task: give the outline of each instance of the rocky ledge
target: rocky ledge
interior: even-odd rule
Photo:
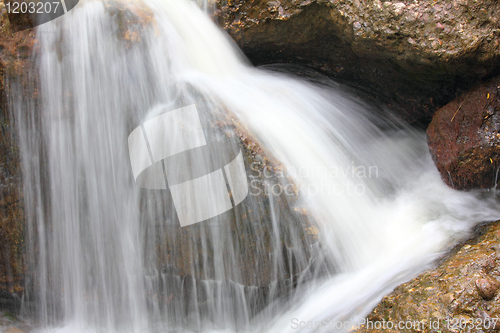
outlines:
[[[386,296],[372,312],[368,315],[367,319],[372,322],[390,322],[394,324],[410,322],[415,325],[411,328],[403,331],[414,332],[498,332],[500,328],[500,295],[498,291],[500,287],[500,220],[496,222],[476,228],[478,236],[456,248],[436,269],[425,272],[416,278],[396,288],[390,295]],[[371,332],[378,331],[395,332],[399,330],[389,330],[389,325],[385,324],[387,329],[378,329],[364,326],[355,332]]]
[[[429,121],[436,109],[455,98],[457,92],[500,70],[500,2],[492,0],[456,0],[452,1],[436,0],[408,0],[396,2],[373,0],[269,0],[217,0],[217,9],[213,17],[225,29],[254,64],[280,63],[295,63],[304,64],[371,93],[408,121]]]
[[[495,187],[500,180],[499,170],[500,166],[500,76],[479,85],[455,99],[444,107],[437,111],[427,131],[428,143],[432,157],[445,183],[454,189],[467,190],[478,188],[487,189]]]

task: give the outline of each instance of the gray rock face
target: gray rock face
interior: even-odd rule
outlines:
[[[218,0],[218,9],[213,16],[236,42],[254,64],[263,64],[277,62],[290,62],[308,65],[340,80],[370,92],[392,108],[408,121],[429,120],[436,109],[456,97],[457,90],[468,88],[473,82],[500,70],[500,2],[491,0],[471,1],[406,1],[396,2],[382,1],[308,0],[304,1],[276,0],[272,1],[242,0]]]

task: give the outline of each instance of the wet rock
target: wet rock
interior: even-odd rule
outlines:
[[[25,244],[24,233],[24,219],[21,186],[21,178],[20,161],[14,134],[13,125],[10,121],[6,98],[7,94],[7,82],[12,82],[14,78],[18,78],[21,86],[27,86],[32,78],[28,78],[28,69],[31,65],[29,56],[36,47],[33,30],[29,30],[13,33],[14,23],[9,22],[3,2],[0,2],[0,309],[6,309],[14,313],[18,311],[20,306],[20,296],[24,289],[25,262],[24,253]],[[36,95],[36,91],[28,90],[20,87],[20,92],[23,96],[31,98]]]
[[[442,261],[436,269],[427,271],[416,278],[398,287],[389,295],[383,298],[379,305],[366,317],[371,321],[389,321],[393,323],[404,322],[420,323],[420,328],[407,331],[432,332],[498,332],[500,311],[500,297],[497,292],[500,285],[500,250],[497,245],[500,240],[500,221],[482,226],[477,230],[480,235],[454,249],[448,257]],[[374,332],[374,330],[361,327],[355,332]],[[430,323],[434,323],[434,329],[430,328]]]
[[[33,327],[31,323],[22,318],[17,317],[15,313],[6,310],[4,311],[0,311],[0,331],[4,333],[23,333],[32,331]]]
[[[207,300],[207,292],[225,284],[235,292],[245,289],[257,307],[267,303],[258,299],[257,294],[263,299],[289,293],[298,283],[297,276],[308,273],[313,260],[318,253],[318,244],[319,231],[309,213],[298,204],[297,191],[280,164],[245,128],[230,111],[221,109],[210,121],[210,126],[217,135],[236,142],[241,149],[247,169],[259,175],[255,177],[261,190],[265,190],[265,186],[277,185],[292,189],[288,194],[273,195],[265,192],[249,196],[247,202],[212,220],[181,228],[167,191],[145,190],[141,192],[141,225],[144,229],[140,236],[144,238],[145,279],[149,284],[147,297],[150,304],[167,307],[195,296],[200,304]],[[143,31],[154,26],[153,13],[140,2],[127,2],[121,3],[110,1],[104,4],[107,11],[117,20],[119,28],[117,32],[119,42],[125,42],[127,47],[140,47]],[[18,218],[4,219],[20,227],[13,240],[21,244],[13,249],[12,243],[4,242],[9,253],[16,253],[16,259],[8,263],[15,263],[21,277],[26,267],[34,267],[36,263],[27,263],[22,250],[22,208],[19,200],[6,199],[6,203],[15,205],[21,214]],[[18,82],[17,93],[36,103],[36,98],[23,84],[22,71],[30,66],[28,57],[6,62],[5,67]],[[28,30],[11,36],[31,43],[29,49],[21,48],[23,56],[37,51],[37,44]],[[13,169],[19,177],[19,157],[11,141],[0,147],[16,152],[6,164]],[[13,44],[9,42],[4,49],[15,55]],[[28,244],[33,254],[37,252],[37,244]],[[15,291],[22,292],[22,280],[18,277],[19,282]],[[30,230],[31,238],[36,242],[36,230]],[[45,174],[46,165],[40,165],[41,173]],[[31,87],[37,87],[37,81],[32,78]],[[20,188],[17,177],[13,189]],[[58,290],[52,296],[56,302]],[[62,53],[55,44],[56,51]]]
[[[488,81],[465,93],[437,111],[427,131],[427,138],[431,155],[444,181],[451,187],[462,190],[478,188],[488,189],[494,187],[500,179],[499,169],[500,165],[500,76]]]
[[[309,268],[310,263],[318,253],[313,248],[317,245],[319,230],[315,224],[314,219],[299,203],[297,189],[279,161],[259,142],[229,110],[222,108],[212,114],[219,115],[212,119],[210,126],[217,134],[237,143],[242,151],[248,178],[249,194],[243,203],[215,218],[185,227],[181,227],[172,207],[164,211],[172,214],[164,217],[164,221],[157,223],[158,241],[155,245],[149,244],[156,252],[156,267],[151,269],[167,275],[172,272],[179,276],[192,278],[196,280],[217,280],[215,267],[218,260],[228,265],[224,278],[241,285],[262,288],[266,288],[275,282],[286,283]],[[165,192],[155,192],[143,191],[144,198],[142,212],[147,213],[170,200]],[[224,244],[222,252],[218,253],[219,244],[211,244],[212,240],[221,236],[220,243]],[[143,217],[145,224],[151,224],[149,217],[145,213]],[[271,191],[272,187],[281,189],[286,188],[290,191]],[[282,262],[289,262],[278,268]],[[199,110],[203,110],[203,106],[198,105]]]
[[[118,22],[118,38],[126,43],[127,46],[129,47],[140,42],[143,34],[145,30],[155,25],[154,16],[153,11],[141,1],[126,1],[126,2],[111,0],[103,2],[105,7]]]
[[[404,1],[398,2],[358,0],[354,1],[340,0],[333,1],[317,0],[300,1],[278,0],[271,2],[244,0],[229,1],[219,0],[214,18],[234,39],[254,64],[283,63],[294,63],[307,65],[345,82],[370,92],[406,119],[410,121],[430,119],[435,110],[454,98],[457,90],[466,89],[477,80],[500,69],[500,2],[492,0],[483,0],[471,2],[459,1]]]
[[[497,292],[500,287],[500,282],[494,279],[487,277],[489,278],[483,278],[476,280],[476,286],[478,289],[479,293],[484,299],[489,300],[493,299]]]
[[[38,103],[38,85],[36,75],[37,71],[33,70],[32,55],[39,51],[39,45],[36,40],[33,29],[24,30],[30,22],[24,21],[10,21],[6,11],[4,3],[0,1],[0,155],[0,310],[5,309],[13,313],[19,313],[21,302],[21,296],[25,290],[35,286],[25,284],[25,280],[37,263],[30,262],[26,256],[26,249],[36,252],[37,246],[36,242],[27,242],[25,238],[26,231],[24,222],[23,199],[19,154],[13,126],[10,120],[6,97],[14,91],[15,99],[28,99],[34,103]],[[115,1],[105,1],[105,7],[117,21],[119,26],[117,33],[118,39],[130,46],[140,43],[143,31],[154,24],[152,11],[140,1],[119,2]],[[32,234],[36,234],[36,230],[32,230]],[[36,279],[26,279],[32,281]]]
[[[253,315],[258,313],[269,300],[287,296],[300,284],[307,281],[312,274],[319,274],[324,265],[318,264],[321,251],[318,240],[320,231],[316,225],[313,216],[299,203],[298,190],[292,180],[288,178],[282,165],[245,127],[230,111],[219,105],[212,105],[209,113],[205,112],[204,103],[200,102],[196,105],[202,119],[210,118],[205,129],[208,137],[216,137],[236,143],[242,154],[246,170],[250,193],[242,202],[229,211],[207,220],[181,228],[168,191],[141,190],[141,224],[145,226],[145,264],[151,286],[158,286],[147,290],[148,303],[153,308],[157,307],[168,309],[178,304],[194,304],[206,314],[213,306],[209,297],[216,290],[227,297],[229,303],[244,297],[247,306]],[[275,188],[286,188],[288,191],[271,191]]]
[[[11,13],[5,13],[4,18],[9,22],[7,27],[8,31],[2,29],[4,33],[16,33],[23,30],[33,28],[33,22],[29,14]],[[7,1],[3,1],[0,8],[0,12],[4,15],[3,13],[5,10],[5,3],[9,3]]]

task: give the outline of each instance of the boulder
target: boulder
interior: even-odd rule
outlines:
[[[260,299],[286,295],[303,279],[296,281],[300,274],[302,278],[311,271],[312,263],[319,255],[318,236],[319,231],[309,213],[298,204],[298,195],[291,179],[287,177],[283,167],[237,119],[229,110],[221,107],[219,112],[214,112],[209,124],[214,135],[236,143],[241,150],[248,171],[258,175],[248,181],[256,180],[260,189],[276,184],[282,188],[293,188],[293,193],[268,194],[264,191],[248,196],[245,203],[211,220],[182,228],[175,213],[172,200],[167,191],[141,189],[141,223],[144,240],[144,259],[147,299],[150,306],[167,307],[173,304],[184,304],[187,299],[195,298],[200,304],[207,300],[209,291],[220,287],[221,283],[227,285],[226,291],[239,293],[241,289],[250,295],[256,310],[264,304]],[[140,45],[145,30],[156,27],[153,12],[140,1],[128,2],[105,1],[104,8],[118,24],[116,38],[126,49]],[[29,30],[9,35],[9,54],[15,55],[16,47],[26,46],[25,55],[20,60],[14,57],[8,59],[3,68],[10,71],[12,79],[9,83],[17,97],[25,98],[34,104],[34,119],[38,116],[38,96],[31,94],[30,89],[36,91],[39,84],[35,79],[25,84],[25,77],[31,65],[28,55],[37,50],[33,32]],[[38,249],[36,223],[29,221],[30,228],[26,242],[30,245],[25,259],[24,246],[13,247],[13,242],[3,242],[6,252],[16,249],[18,257],[26,260],[35,260]],[[20,272],[26,275],[27,300],[31,302],[36,294],[36,276],[30,277],[37,264],[21,261]],[[16,180],[11,189],[19,191],[19,158],[14,141],[0,147],[16,153],[5,165],[16,170]],[[23,244],[22,232],[25,227],[21,202],[16,201],[19,212],[19,220],[6,215],[5,221],[18,227],[15,241]],[[57,302],[63,293],[61,281],[55,281],[51,297]],[[45,176],[41,183],[41,188],[48,183],[46,166],[43,160],[39,170]],[[63,41],[55,46],[56,52],[64,57]],[[5,121],[9,121],[7,108],[4,106]],[[10,259],[9,263],[19,265],[17,261]],[[221,263],[225,263],[224,272],[220,270]],[[19,293],[25,284],[19,284]],[[35,76],[36,69],[29,72]],[[50,224],[49,217],[44,223]],[[63,96],[72,96],[70,92]]]
[[[428,271],[408,282],[398,287],[389,295],[383,298],[377,307],[368,315],[367,319],[372,322],[381,321],[396,323],[410,321],[414,327],[406,331],[433,332],[497,332],[500,328],[500,296],[498,292],[500,285],[500,249],[498,245],[500,238],[500,221],[487,225],[483,225],[476,229],[478,236],[467,242],[456,247],[449,256],[436,269]],[[372,332],[376,330],[365,326],[360,328],[355,332]],[[387,329],[378,331],[391,331]],[[415,326],[418,322],[420,327]]]
[[[398,2],[358,0],[353,1],[341,0],[277,0],[267,1],[245,0],[218,0],[214,18],[224,28],[253,63],[257,65],[272,63],[291,63],[304,64],[371,93],[408,121],[429,121],[436,109],[453,99],[457,90],[469,88],[475,81],[500,70],[500,2],[493,0],[469,1],[465,0],[403,1]]]
[[[244,201],[233,209],[214,218],[181,228],[167,191],[141,190],[141,220],[151,241],[146,241],[146,269],[151,286],[159,286],[160,291],[153,289],[148,293],[150,303],[160,307],[186,299],[196,299],[198,304],[206,304],[209,293],[222,286],[234,299],[239,297],[232,290],[233,286],[238,286],[235,290],[243,290],[250,303],[249,307],[257,312],[262,309],[263,299],[288,295],[295,286],[307,280],[308,275],[322,268],[317,262],[321,255],[319,243],[319,230],[312,215],[299,203],[298,188],[288,176],[284,167],[228,109],[222,107],[212,113],[217,116],[204,115],[211,118],[209,126],[216,135],[236,143],[243,155],[250,192]],[[198,108],[203,115],[203,107],[199,103]],[[220,267],[224,267],[225,272],[221,274]],[[152,211],[158,212],[151,216]]]
[[[499,180],[500,154],[500,76],[481,84],[452,101],[444,107],[437,111],[427,131],[428,145],[433,159],[444,181],[451,187],[462,190],[468,190],[478,188],[488,189],[496,186]]]

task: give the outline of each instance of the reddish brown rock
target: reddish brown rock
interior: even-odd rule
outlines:
[[[500,152],[500,76],[480,85],[452,101],[444,107],[437,111],[427,131],[428,144],[433,159],[444,181],[451,187],[462,190],[468,190],[478,188],[488,189],[494,187],[499,182]]]
[[[478,289],[479,293],[484,299],[489,300],[493,299],[497,292],[500,287],[500,282],[496,280],[489,277],[485,278],[483,278],[476,280],[476,286]]]

